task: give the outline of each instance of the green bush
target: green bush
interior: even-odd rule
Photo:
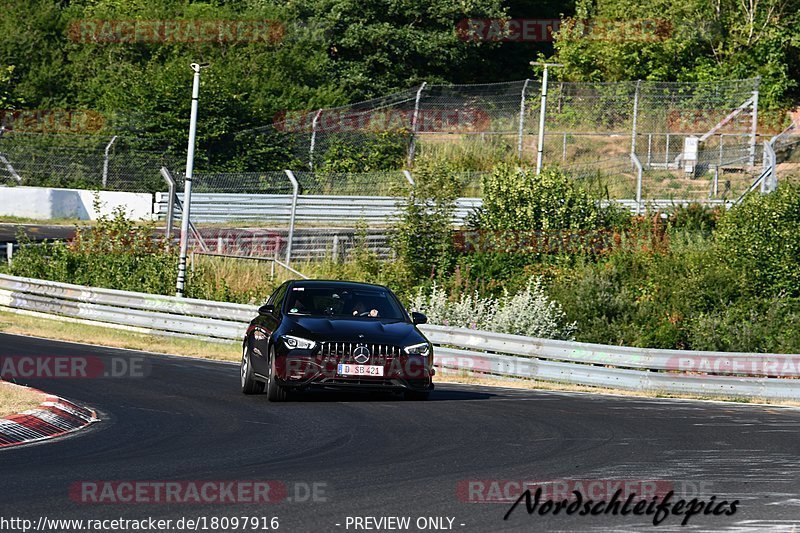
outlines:
[[[800,298],[757,298],[741,300],[732,305],[718,308],[708,313],[701,314],[692,324],[689,331],[689,338],[692,348],[698,350],[758,352],[779,353],[800,353],[800,336],[792,333],[800,330]]]
[[[75,237],[70,243],[52,242],[39,245],[29,242],[22,234],[19,238],[21,245],[9,270],[9,274],[77,284],[160,294],[174,294],[177,269],[177,255],[174,250],[167,251],[164,240],[155,236],[152,224],[138,225],[125,218],[124,210],[120,207],[109,217],[101,217],[94,226],[79,228]]]
[[[398,169],[402,168],[405,164],[410,134],[402,130],[375,133],[355,134],[349,137],[338,136],[329,146],[325,152],[320,170],[324,172],[339,172],[354,173]]]
[[[772,193],[764,195],[752,194],[742,204],[731,209],[720,221],[716,236],[720,259],[733,269],[747,273],[748,285],[754,294],[762,296],[800,296],[800,185],[785,181]]]
[[[578,186],[568,177],[556,168],[545,169],[539,176],[534,171],[515,168],[507,164],[499,164],[493,171],[485,176],[483,186],[484,193],[482,209],[478,221],[482,229],[497,230],[588,229],[597,228],[602,220],[601,211],[585,190]]]
[[[452,222],[456,199],[460,186],[460,179],[457,172],[450,166],[442,161],[419,158],[415,168],[415,187],[403,206],[402,217],[394,229],[391,245],[397,257],[414,281],[444,275],[451,271],[455,258],[453,247]]]

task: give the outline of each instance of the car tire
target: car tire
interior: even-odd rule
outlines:
[[[428,399],[429,395],[429,391],[405,390],[403,393],[404,399],[408,401],[424,401]]]
[[[269,359],[270,375],[266,386],[268,399],[271,402],[282,402],[286,401],[288,397],[288,393],[287,389],[279,384],[275,378],[274,373],[274,356],[275,354],[274,347],[270,347],[269,355],[270,355]]]
[[[240,380],[242,392],[247,395],[258,394],[263,393],[264,389],[264,383],[255,379],[253,372],[252,363],[250,359],[250,355],[246,341],[243,346],[243,351],[242,360],[240,366]]]

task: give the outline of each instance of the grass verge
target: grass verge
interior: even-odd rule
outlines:
[[[100,326],[69,322],[0,311],[0,332],[28,335],[43,336],[56,340],[85,342],[90,338],[92,344],[167,354],[189,356],[215,360],[238,361],[241,355],[238,343],[218,343],[199,340],[165,337]],[[457,383],[522,389],[588,393],[647,398],[668,398],[725,401],[737,403],[764,404],[799,407],[800,402],[715,395],[679,394],[655,391],[647,392],[530,380],[505,380],[497,378],[472,376],[450,370],[445,374],[438,372],[435,383]],[[0,413],[3,407],[2,396],[0,396]]]
[[[60,340],[79,342],[86,342],[90,340],[92,344],[160,353],[190,356],[217,360],[238,361],[241,356],[240,347],[237,343],[218,343],[192,339],[174,338],[81,323],[50,319],[0,311],[0,332],[39,336]]]
[[[45,400],[46,396],[38,391],[6,382],[0,381],[0,417],[16,414],[27,410],[36,408]]]

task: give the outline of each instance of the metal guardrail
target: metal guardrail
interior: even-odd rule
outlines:
[[[514,379],[529,379],[642,391],[792,400],[800,400],[800,381],[791,378],[800,378],[800,355],[760,354],[646,349],[543,339],[450,327],[425,325],[420,328],[436,346],[436,366],[443,372],[475,374]],[[241,341],[247,322],[257,313],[257,306],[234,304],[88,287],[4,275],[0,275],[0,308],[12,311],[40,313],[159,334],[229,341]]]
[[[388,225],[401,218],[405,198],[397,197],[316,195],[300,195],[297,200],[296,221],[302,223],[347,224],[352,225],[362,219],[369,224]],[[290,218],[293,197],[289,194],[250,194],[196,193],[192,194],[192,220],[198,223],[213,223],[247,221],[278,221],[287,222]],[[643,207],[653,210],[665,210],[678,205],[683,206],[693,203],[712,205],[730,206],[734,202],[722,200],[711,200],[697,201],[665,198],[647,200],[625,199],[601,201],[602,205],[615,203],[637,214]],[[482,205],[482,198],[457,198],[452,221],[457,225],[463,225],[474,210]],[[159,193],[155,194],[154,215],[161,220],[167,220],[169,193]],[[178,197],[182,202],[182,193]]]
[[[298,195],[295,218],[297,222],[341,223],[346,222],[351,224],[360,220],[367,222],[390,224],[402,215],[402,206],[408,199],[400,197],[376,196]],[[293,203],[293,194],[255,194],[203,193],[193,192],[191,217],[194,222],[203,223],[238,221],[290,221]],[[473,209],[482,203],[480,198],[459,198],[456,203],[454,222],[462,223]],[[154,215],[160,219],[167,219],[169,193],[156,192],[155,196]],[[182,201],[184,194],[178,193],[177,197]]]

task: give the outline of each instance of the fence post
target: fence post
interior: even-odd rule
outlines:
[[[291,262],[292,247],[295,225],[296,211],[299,192],[299,183],[291,170],[284,170],[291,183],[293,188],[292,201],[290,217],[290,224],[287,239],[286,264],[290,266]]]
[[[316,113],[312,121],[312,133],[310,142],[309,157],[309,167],[312,171],[314,167],[314,155],[316,140],[317,127],[318,121],[323,109],[319,109]]]
[[[109,158],[109,153],[111,148],[115,142],[118,136],[114,135],[106,146],[104,153],[104,158],[102,178],[102,185],[105,189],[107,185],[108,172]]]
[[[417,129],[420,101],[422,92],[428,82],[423,82],[418,89],[416,94],[414,111],[412,116],[411,133],[408,156],[407,165],[409,167],[413,166],[415,151],[415,144]]]
[[[521,94],[519,117],[518,132],[518,158],[522,160],[523,152],[523,143],[524,127],[525,105],[526,96],[527,88],[529,84],[530,79],[525,79]]]
[[[333,235],[332,250],[332,258],[334,263],[339,263],[339,237],[338,233]]]
[[[757,138],[758,103],[759,97],[759,91],[757,87],[753,92],[752,114],[750,146],[749,165],[752,169],[753,165],[754,167]]]
[[[641,214],[642,206],[642,185],[643,169],[641,163],[635,153],[631,153],[631,161],[635,166],[637,170],[636,198],[636,205],[637,203],[636,212],[637,215]]]
[[[633,108],[632,124],[631,145],[631,154],[636,154],[636,139],[637,131],[638,109],[639,105],[640,85],[641,80],[637,80],[635,88]]]
[[[166,167],[161,167],[160,172],[162,176],[168,185],[168,196],[167,217],[165,234],[167,242],[165,247],[170,248],[174,218],[174,214],[176,190],[176,184],[174,180]]]
[[[763,148],[766,155],[766,161],[768,166],[765,166],[763,173],[765,174],[761,184],[761,193],[773,192],[777,186],[776,169],[776,156],[773,145],[769,141],[764,141]]]
[[[18,182],[21,183],[22,179],[8,160],[3,154],[0,154],[0,163],[2,163],[11,176]],[[0,138],[1,140],[6,130],[5,126],[0,126]]]

